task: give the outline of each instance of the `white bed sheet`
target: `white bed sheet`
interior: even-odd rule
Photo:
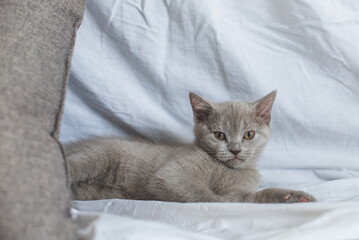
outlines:
[[[74,216],[81,227],[80,233],[84,239],[105,240],[126,239],[130,240],[183,239],[211,239],[272,240],[350,240],[359,239],[359,178],[357,179],[349,179],[329,181],[324,183],[307,186],[290,186],[296,189],[307,191],[318,197],[318,203],[280,204],[217,203],[175,203],[152,201],[123,200],[73,201]]]
[[[355,0],[342,1],[312,0],[295,1],[238,0],[157,1],[135,0],[88,0],[84,19],[78,34],[72,63],[61,133],[61,141],[67,142],[91,135],[117,135],[123,137],[141,137],[160,143],[187,143],[193,140],[192,125],[192,113],[188,97],[189,91],[194,91],[210,99],[218,101],[235,100],[254,100],[278,88],[278,93],[273,112],[273,136],[259,164],[263,177],[263,186],[281,185],[284,178],[289,183],[310,183],[344,178],[359,177],[359,44],[359,2]]]
[[[273,136],[258,165],[263,178],[262,187],[276,186],[307,190],[319,199],[320,203],[297,205],[271,205],[211,203],[186,204],[116,200],[85,202],[74,202],[74,212],[85,234],[94,235],[95,239],[320,239],[359,239],[358,229],[359,129],[359,2],[355,0],[303,0],[299,1],[261,0],[195,0],[153,1],[145,0],[88,0],[84,19],[78,33],[73,59],[60,137],[64,143],[93,135],[117,135],[121,137],[140,137],[161,143],[188,143],[192,141],[192,115],[187,92],[193,91],[215,101],[238,100],[252,101],[278,88],[278,92],[273,111]]]

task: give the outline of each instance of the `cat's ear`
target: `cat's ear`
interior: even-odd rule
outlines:
[[[200,122],[204,122],[208,117],[212,111],[213,109],[210,103],[208,102],[198,95],[192,92],[190,92],[189,96],[193,112],[194,116],[194,120],[196,123]]]
[[[265,123],[269,125],[271,121],[271,112],[272,108],[277,92],[277,90],[275,90],[273,91],[264,97],[260,99],[255,102],[256,106],[256,116],[263,120]]]

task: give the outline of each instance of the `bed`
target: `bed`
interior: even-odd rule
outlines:
[[[144,138],[156,143],[183,144],[193,142],[193,118],[188,97],[190,90],[216,101],[240,100],[253,101],[277,88],[278,93],[273,110],[273,136],[258,165],[262,178],[262,187],[283,187],[307,191],[318,199],[318,203],[289,204],[199,203],[177,203],[113,199],[93,201],[74,201],[72,212],[80,227],[79,233],[85,239],[296,239],[359,239],[359,46],[359,5],[357,1],[269,1],[263,0],[249,1],[204,1],[168,1],[112,0],[100,1],[88,0],[82,25],[78,33],[72,64],[60,138],[64,143],[95,135],[105,135]]]

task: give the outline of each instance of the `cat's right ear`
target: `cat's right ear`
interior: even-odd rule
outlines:
[[[189,96],[193,112],[194,116],[194,121],[197,123],[204,122],[208,117],[212,111],[213,109],[210,103],[208,102],[198,95],[192,92],[190,92]]]
[[[256,107],[256,116],[263,120],[267,125],[270,125],[271,119],[271,114],[273,103],[276,97],[277,91],[278,90],[275,90],[273,91],[264,97],[255,102],[257,106]]]

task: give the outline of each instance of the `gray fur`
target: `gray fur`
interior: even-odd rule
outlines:
[[[174,146],[157,145],[145,142],[122,140],[118,138],[99,137],[80,141],[66,147],[66,152],[69,164],[69,173],[71,178],[73,195],[75,199],[84,200],[91,200],[109,198],[116,198],[186,202],[253,202],[266,203],[315,201],[315,198],[304,192],[282,189],[267,189],[257,192],[260,182],[260,176],[256,168],[256,163],[271,135],[270,121],[272,105],[276,95],[276,90],[261,99],[252,103],[238,102],[230,102],[216,103],[210,102],[191,92],[190,99],[194,115],[194,131],[196,139],[194,144],[182,146]],[[255,131],[254,139],[247,140],[242,137],[246,131]],[[224,132],[227,138],[221,142],[214,136],[214,132]],[[236,157],[232,152],[239,152]]]

